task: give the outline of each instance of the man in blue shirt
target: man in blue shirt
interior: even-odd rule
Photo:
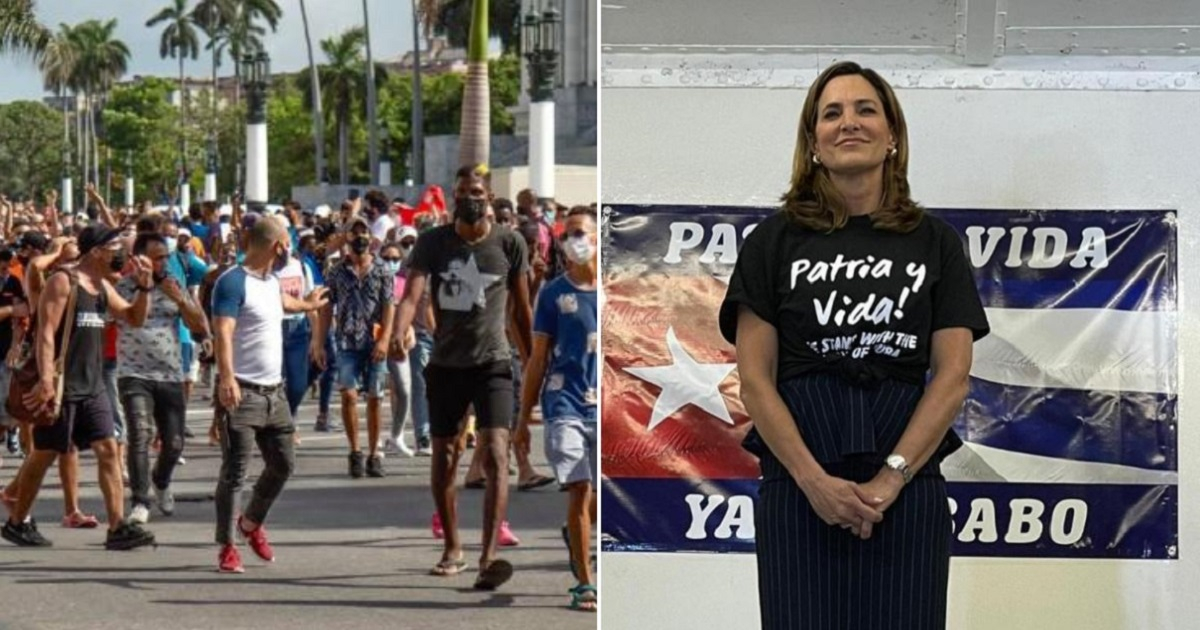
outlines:
[[[565,247],[569,263],[567,272],[544,286],[538,296],[534,312],[532,352],[526,365],[518,424],[513,447],[527,454],[530,448],[530,429],[532,411],[540,392],[545,428],[545,451],[558,482],[569,491],[568,528],[572,571],[578,583],[572,590],[571,608],[593,611],[598,607],[589,554],[592,526],[596,517],[596,496],[594,492],[598,479],[596,419],[597,392],[597,300],[596,293],[597,259],[596,216],[590,208],[578,208],[570,213],[566,222]]]

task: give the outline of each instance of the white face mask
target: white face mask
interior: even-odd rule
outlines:
[[[565,246],[565,253],[570,261],[577,264],[585,264],[591,261],[596,249],[587,237],[572,237],[567,239]]]
[[[178,245],[178,241],[176,237],[165,237],[166,245],[169,253],[173,253],[177,251]]]

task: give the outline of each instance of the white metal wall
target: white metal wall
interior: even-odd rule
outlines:
[[[1193,291],[1200,283],[1200,92],[1187,90],[1041,90],[1036,82],[1025,82],[1022,89],[988,89],[983,81],[978,89],[896,87],[908,119],[912,149],[910,176],[915,198],[929,206],[981,208],[1112,209],[1176,209],[1180,211],[1180,438],[1180,561],[1087,561],[959,558],[952,562],[949,628],[973,630],[1108,629],[1190,629],[1200,627],[1200,598],[1193,593],[1200,582],[1200,479],[1200,433],[1188,420],[1196,410],[1200,384],[1187,378],[1187,367],[1200,364],[1200,322]],[[607,203],[774,204],[786,186],[803,89],[659,87],[604,89],[601,127],[603,140],[602,200]],[[758,627],[753,556],[740,555],[660,554],[603,554],[604,628],[686,629]],[[1113,71],[1103,81],[1113,86],[1137,86],[1142,73]],[[936,72],[913,85],[938,85]]]

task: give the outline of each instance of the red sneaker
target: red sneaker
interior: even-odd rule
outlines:
[[[438,513],[436,511],[433,515],[431,525],[433,537],[436,539],[444,539],[444,530],[442,522]]]
[[[221,549],[219,553],[219,572],[224,573],[244,573],[244,568],[237,548],[232,544],[226,544]]]
[[[520,543],[520,539],[511,531],[508,520],[503,520],[499,528],[498,537],[497,541],[499,546],[518,546]]]
[[[274,562],[274,556],[273,551],[267,539],[265,528],[260,524],[257,528],[252,531],[247,531],[242,527],[243,517],[239,516],[237,523],[237,528],[239,532],[249,545],[254,553],[261,559],[266,562]]]

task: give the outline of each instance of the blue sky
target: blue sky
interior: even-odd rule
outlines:
[[[178,72],[177,60],[160,58],[158,53],[161,27],[147,28],[144,23],[160,9],[168,5],[168,0],[37,0],[37,13],[40,20],[56,29],[61,22],[75,23],[89,19],[118,19],[117,36],[126,42],[131,51],[130,76],[155,74],[176,77]],[[396,57],[412,48],[411,0],[366,0],[372,19],[372,53],[376,59]],[[273,70],[286,72],[300,69],[307,65],[307,54],[298,0],[276,0],[283,10],[283,16],[276,33],[267,35],[266,44]],[[306,0],[314,43],[362,23],[362,0]],[[45,96],[40,76],[33,62],[22,57],[0,57],[0,102],[30,99],[37,100]],[[203,48],[199,60],[186,62],[185,73],[191,76],[208,77],[211,71],[211,56],[206,57]],[[226,58],[220,71],[222,76],[232,75],[232,66]],[[319,62],[324,57],[317,47],[314,52]]]

